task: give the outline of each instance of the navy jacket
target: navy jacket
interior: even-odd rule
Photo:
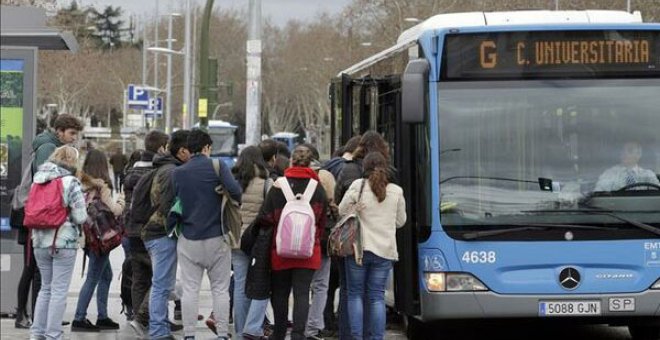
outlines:
[[[190,240],[201,240],[222,236],[220,213],[220,196],[214,191],[218,185],[223,185],[233,199],[240,202],[241,198],[241,186],[234,178],[229,168],[221,160],[220,165],[220,178],[216,174],[213,167],[212,160],[204,155],[196,154],[189,161],[173,170],[173,178],[176,194],[182,205],[182,218],[183,236]]]

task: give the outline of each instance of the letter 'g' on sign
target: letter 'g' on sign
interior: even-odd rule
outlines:
[[[480,59],[481,67],[489,69],[495,67],[497,63],[497,59],[496,46],[495,42],[491,40],[486,40],[481,42],[480,47]]]

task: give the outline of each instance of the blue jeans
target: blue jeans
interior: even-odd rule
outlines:
[[[107,312],[108,294],[113,275],[109,259],[109,254],[99,255],[90,250],[87,254],[89,261],[86,279],[80,291],[75,315],[74,319],[78,321],[84,321],[87,315],[87,309],[96,289],[97,304],[98,314],[96,319],[104,319],[108,318]]]
[[[344,258],[339,258],[337,262],[338,266],[339,275],[340,281],[340,285],[338,313],[338,322],[339,340],[351,340],[350,331],[350,326],[348,312],[348,289],[347,282],[346,263],[348,261]]]
[[[149,298],[149,334],[150,338],[155,339],[171,335],[168,319],[168,298],[174,287],[176,279],[177,253],[177,241],[166,236],[160,238],[151,240],[144,242],[145,246],[149,253],[151,260],[153,273],[151,290]]]
[[[31,338],[50,339],[62,339],[63,333],[61,324],[66,307],[66,301],[69,288],[75,263],[77,251],[76,249],[56,249],[52,254],[50,248],[35,248],[34,254],[41,276],[42,283],[36,303],[33,322],[31,330]]]
[[[386,322],[386,309],[384,297],[387,281],[392,265],[392,261],[380,257],[370,252],[365,251],[362,266],[358,266],[353,257],[347,258],[345,263],[346,267],[348,294],[348,311],[352,339],[363,339],[363,319],[365,306],[368,312],[367,321],[369,339],[379,340],[384,338]]]
[[[232,261],[234,277],[233,303],[234,307],[234,311],[233,315],[236,338],[240,340],[245,333],[256,336],[263,336],[263,323],[268,301],[269,300],[252,300],[246,297],[245,292],[246,279],[248,270],[250,263],[250,257],[240,250],[232,250]]]

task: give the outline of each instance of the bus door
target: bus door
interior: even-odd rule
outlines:
[[[401,124],[401,83],[398,75],[377,79],[370,78],[352,79],[345,75],[341,80],[334,83],[332,90],[333,112],[335,116],[333,140],[344,143],[352,136],[371,130],[376,130],[387,140],[392,154],[393,165],[397,170],[398,183],[403,188],[407,204],[408,221],[405,226],[397,231],[397,245],[400,259],[394,266],[394,301],[397,310],[410,315],[418,315],[420,310],[419,299],[419,286],[417,270],[417,234],[419,225],[430,226],[429,217],[419,218],[421,216],[428,216],[430,196],[425,193],[430,186],[428,167],[428,144],[427,133],[418,133],[427,129]]]

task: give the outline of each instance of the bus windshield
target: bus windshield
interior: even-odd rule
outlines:
[[[233,156],[237,155],[237,142],[235,134],[235,128],[209,128],[208,131],[213,141],[212,148],[212,156]]]
[[[441,82],[438,86],[440,149],[440,180],[441,216],[443,227],[460,226],[508,226],[529,223],[558,223],[615,224],[621,222],[604,215],[578,213],[585,207],[603,209],[631,216],[642,222],[660,226],[660,79],[641,79],[529,80]]]

